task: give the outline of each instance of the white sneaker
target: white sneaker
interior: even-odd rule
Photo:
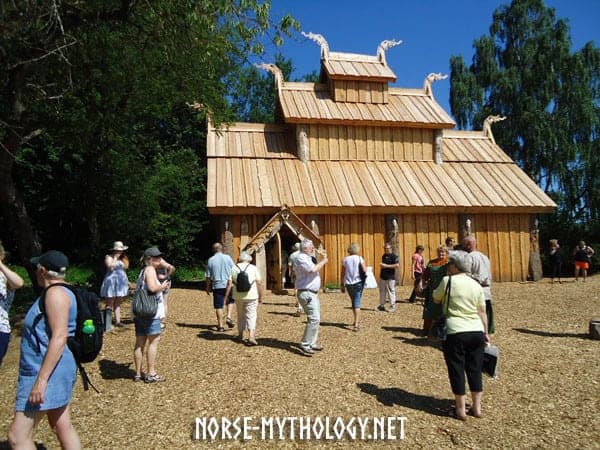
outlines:
[[[396,311],[396,307],[395,306],[391,307],[388,311],[388,312],[393,313]]]

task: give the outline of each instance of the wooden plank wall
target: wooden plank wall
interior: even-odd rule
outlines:
[[[309,142],[310,160],[365,160],[434,161],[435,134],[433,130],[423,129],[335,125],[305,125]]]
[[[388,82],[382,82],[354,81],[350,80],[330,80],[330,91],[334,101],[339,102],[383,104],[388,102]]]
[[[494,282],[521,281],[527,280],[530,245],[529,223],[530,214],[473,214],[472,219],[472,232],[478,240],[479,250],[489,256],[491,262]],[[315,216],[299,216],[305,222],[316,219],[329,259],[322,275],[325,283],[339,283],[342,260],[347,254],[347,246],[354,241],[360,245],[362,255],[368,266],[372,266],[377,278],[385,238],[385,216],[381,214],[332,214]],[[458,214],[403,214],[397,216],[399,228],[400,262],[399,284],[409,285],[411,281],[410,272],[412,255],[417,244],[425,246],[424,256],[426,261],[435,257],[437,247],[443,243],[448,235],[458,238],[459,223]],[[248,215],[244,216],[229,216],[231,231],[234,237],[234,261],[239,256],[240,242],[247,242],[240,236],[242,219],[248,223],[248,239],[261,228],[272,215]],[[218,216],[214,218],[221,222],[225,219]]]

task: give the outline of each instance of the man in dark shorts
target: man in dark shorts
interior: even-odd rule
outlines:
[[[217,322],[217,331],[222,332],[226,330],[224,328],[223,311],[225,304],[225,294],[228,280],[234,263],[231,257],[223,252],[223,244],[216,242],[212,248],[214,255],[208,260],[206,274],[206,291],[208,294],[213,293],[213,303],[216,314]],[[227,314],[225,322],[229,328],[233,328],[234,323],[231,317],[233,309],[234,301],[231,295],[227,300]]]

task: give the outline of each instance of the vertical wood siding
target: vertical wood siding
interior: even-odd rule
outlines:
[[[305,125],[309,142],[310,160],[369,160],[388,161],[392,160],[403,161],[434,161],[435,131],[427,129],[390,128],[359,126],[331,125],[313,125]]]
[[[523,281],[527,279],[530,247],[530,237],[529,230],[530,214],[473,214],[472,219],[472,232],[478,240],[479,250],[487,255],[491,262],[494,282]],[[332,214],[331,215],[299,216],[307,224],[314,218],[318,225],[329,260],[322,275],[325,283],[341,283],[340,276],[342,260],[347,254],[347,246],[354,241],[361,246],[361,253],[367,265],[373,267],[374,275],[378,277],[380,261],[386,237],[385,232],[385,214]],[[411,258],[417,244],[425,246],[424,256],[426,261],[435,257],[437,247],[443,244],[447,236],[459,237],[459,214],[398,214],[400,262],[398,277],[399,284],[411,284]],[[234,237],[234,261],[239,256],[240,244],[246,242],[270,219],[271,215],[249,215],[245,216],[229,216],[230,229]],[[242,217],[248,222],[248,236],[240,236]],[[218,217],[218,229],[222,229],[224,218]]]

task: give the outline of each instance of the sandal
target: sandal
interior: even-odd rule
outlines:
[[[150,383],[165,382],[166,380],[167,379],[163,376],[159,376],[158,374],[153,374],[155,375],[148,375],[144,380],[145,383]]]
[[[451,417],[461,421],[465,421],[467,420],[467,416],[461,416],[456,413],[456,409],[454,408],[453,408],[449,411],[448,415]]]
[[[224,327],[218,327],[217,330],[217,332],[223,332],[225,331]]]
[[[231,318],[227,318],[226,321],[226,323],[229,328],[233,328],[234,327],[234,323],[232,319]]]
[[[133,379],[134,382],[138,382],[146,380],[145,379],[144,375],[135,375]]]

